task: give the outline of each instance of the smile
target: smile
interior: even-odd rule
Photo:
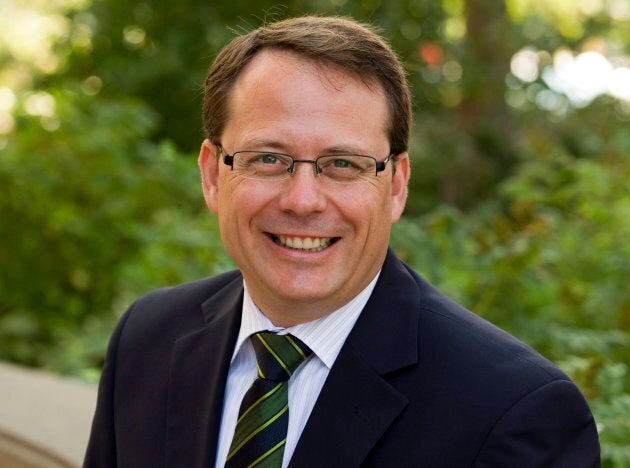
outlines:
[[[332,238],[308,237],[304,238],[300,237],[288,237],[280,235],[270,235],[275,243],[280,246],[297,250],[302,250],[314,252],[318,252],[323,250],[335,242],[339,238]]]

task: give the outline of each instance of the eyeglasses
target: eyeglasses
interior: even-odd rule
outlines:
[[[373,157],[369,156],[349,154],[334,154],[321,156],[313,160],[298,160],[287,154],[265,151],[240,151],[228,155],[221,146],[217,145],[218,149],[224,154],[223,162],[230,167],[237,174],[245,178],[259,180],[284,180],[296,173],[296,163],[308,163],[314,165],[315,174],[324,180],[339,183],[353,183],[365,181],[383,171],[389,161],[393,160],[394,154],[390,154],[385,160],[380,161]]]

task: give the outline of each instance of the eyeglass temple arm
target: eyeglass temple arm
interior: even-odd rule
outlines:
[[[230,166],[232,170],[234,169],[233,164],[234,160],[234,156],[233,155],[229,155],[220,144],[215,144],[220,153],[224,155],[223,158],[223,163],[226,165]]]
[[[376,171],[377,173],[383,171],[386,167],[387,163],[390,161],[394,162],[396,160],[394,159],[396,155],[392,152],[385,160],[381,161],[376,161]]]

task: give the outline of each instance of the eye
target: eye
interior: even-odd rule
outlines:
[[[277,164],[279,162],[279,158],[275,155],[267,153],[260,153],[254,160],[254,162],[273,165],[273,164]]]
[[[354,161],[352,156],[345,157],[341,156],[333,156],[329,157],[324,157],[320,158],[319,162],[322,169],[333,171],[342,170],[355,170],[359,168],[359,165]]]
[[[351,161],[344,159],[334,159],[331,164],[336,168],[342,169],[346,168],[350,168],[354,167],[353,163]]]

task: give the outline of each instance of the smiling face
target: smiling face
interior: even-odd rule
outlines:
[[[199,157],[205,200],[211,211],[217,213],[223,242],[228,252],[241,271],[254,302],[277,325],[288,326],[313,320],[329,313],[345,304],[366,287],[382,266],[389,241],[391,225],[399,219],[406,201],[409,162],[406,154],[400,154],[393,176],[391,163],[376,176],[360,183],[346,184],[325,183],[316,176],[313,165],[297,163],[295,175],[283,181],[251,180],[238,176],[223,162],[218,149],[206,139],[202,146]],[[338,70],[316,64],[289,52],[264,49],[248,64],[235,83],[230,98],[230,116],[221,139],[221,146],[229,153],[246,150],[264,150],[290,154],[296,159],[311,160],[330,153],[349,153],[370,155],[382,161],[390,154],[387,136],[388,106],[381,88],[375,84],[370,86]]]

